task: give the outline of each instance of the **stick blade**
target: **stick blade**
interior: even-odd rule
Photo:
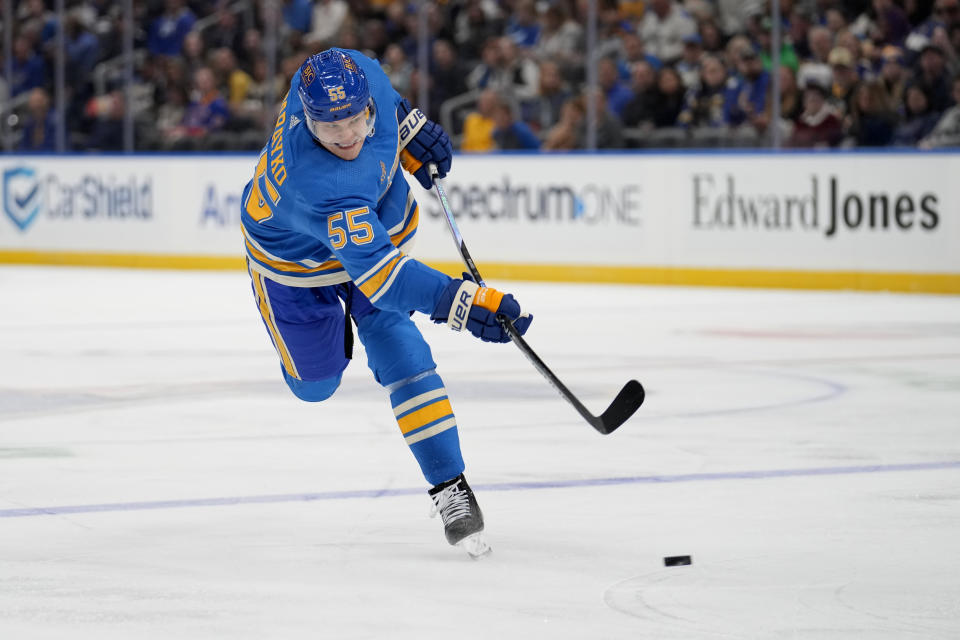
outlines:
[[[645,397],[645,390],[641,383],[636,380],[630,380],[621,390],[610,405],[597,420],[591,423],[601,434],[609,434],[615,430],[634,414],[644,401]]]

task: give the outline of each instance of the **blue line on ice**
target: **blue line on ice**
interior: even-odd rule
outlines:
[[[474,486],[477,491],[510,491],[619,485],[783,478],[792,477],[843,475],[960,469],[960,461],[936,462],[763,470],[620,477],[500,483]],[[326,492],[151,501],[4,509],[0,511],[0,518],[106,512],[116,512],[199,507],[373,498],[378,498],[425,494],[425,488],[396,488]]]

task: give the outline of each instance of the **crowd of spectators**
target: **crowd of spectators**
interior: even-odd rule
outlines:
[[[461,151],[522,149],[569,150],[586,147],[586,118],[594,115],[597,148],[696,146],[768,146],[775,128],[786,147],[864,147],[893,145],[926,148],[960,145],[960,0],[779,0],[783,36],[777,69],[772,69],[771,6],[763,0],[597,0],[595,85],[587,86],[587,0],[450,0],[427,3],[429,68],[423,79],[418,68],[418,0],[151,0],[134,2],[134,78],[132,87],[125,86],[121,55],[124,36],[123,4],[106,0],[66,0],[64,30],[66,146],[72,150],[122,150],[125,111],[132,110],[137,150],[259,150],[293,74],[307,56],[331,46],[358,49],[379,60],[397,90],[417,104],[422,80],[426,82],[428,116],[446,126]],[[26,0],[15,5],[9,79],[0,77],[0,98],[18,150],[55,150],[57,128],[52,106],[58,22],[50,0]],[[779,95],[773,96],[773,73],[779,74]]]

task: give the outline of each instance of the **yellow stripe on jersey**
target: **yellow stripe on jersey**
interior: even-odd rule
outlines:
[[[397,419],[401,432],[405,435],[413,431],[438,420],[442,418],[453,417],[453,411],[448,398],[444,398],[412,412],[404,416]]]
[[[306,267],[298,263],[281,260],[268,255],[255,246],[247,234],[246,230],[241,227],[244,235],[246,248],[251,257],[257,261],[279,271],[296,273],[311,274],[343,268],[340,262],[336,260],[332,260],[321,263],[315,267]]]
[[[374,295],[369,298],[371,303],[375,303],[389,291],[404,265],[410,260],[409,256],[404,255],[392,272],[387,280]]]
[[[261,274],[250,270],[252,280],[257,298],[259,310],[273,340],[276,349],[287,374],[294,378],[300,379],[295,364],[278,328],[269,301],[269,297]]]
[[[380,298],[374,295],[391,276],[400,263],[406,259],[406,256],[398,253],[396,256],[365,280],[356,283],[362,292],[373,302],[375,297]]]
[[[415,232],[418,227],[419,217],[419,208],[415,207],[412,214],[406,224],[406,225],[398,234],[391,236],[391,241],[394,245],[399,247],[407,238]]]

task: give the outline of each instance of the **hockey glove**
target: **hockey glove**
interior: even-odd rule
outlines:
[[[430,318],[437,323],[447,323],[454,331],[462,331],[465,326],[473,335],[484,341],[502,343],[509,342],[510,338],[497,319],[497,315],[501,315],[512,321],[514,327],[521,336],[525,333],[533,319],[532,315],[522,313],[519,305],[513,296],[488,287],[480,287],[464,273],[464,279],[454,279],[443,292]]]
[[[439,177],[444,178],[451,168],[452,156],[452,146],[448,135],[440,125],[430,120],[417,108],[413,108],[404,98],[397,108],[401,154],[401,162],[405,170],[412,174],[425,189],[432,189],[432,179],[429,173],[429,166],[432,162],[437,165]]]

